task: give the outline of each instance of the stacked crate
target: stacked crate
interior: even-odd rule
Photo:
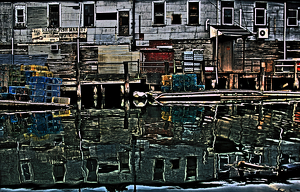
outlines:
[[[5,64],[1,64],[3,65],[0,65],[0,86],[3,87],[8,87],[9,77],[9,65]]]
[[[161,90],[164,92],[170,92],[172,87],[172,75],[162,75],[162,83]]]
[[[24,86],[26,84],[25,79],[25,74],[22,70],[21,72],[21,65],[9,65],[9,79],[8,86]]]
[[[9,94],[11,94],[13,96],[14,100],[23,101],[28,101],[29,99],[29,86],[25,85],[26,86],[9,86],[8,93]]]
[[[52,97],[60,97],[60,85],[62,84],[62,80],[60,78],[56,78],[40,76],[33,76],[35,77],[31,77],[30,80],[29,84],[31,88],[30,95],[30,99],[34,102],[45,102],[49,103],[52,102]]]
[[[163,75],[162,78],[162,82],[161,91],[164,92],[182,92],[187,91],[187,92],[191,91],[195,91],[204,90],[205,86],[203,85],[198,85],[197,82],[197,75],[195,74],[175,74],[171,75]]]
[[[183,53],[184,67],[184,72],[193,72],[193,65],[194,55],[193,51],[186,51]]]

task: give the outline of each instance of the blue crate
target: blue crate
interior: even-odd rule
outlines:
[[[30,96],[30,100],[33,102],[44,102],[44,96]]]
[[[10,100],[8,99],[12,98],[12,94],[10,93],[0,93],[0,100]]]
[[[45,96],[46,93],[44,89],[31,89],[30,91],[30,95],[33,96]]]
[[[48,77],[40,76],[35,76],[30,78],[30,82],[35,83],[45,83]]]
[[[52,101],[52,97],[46,96],[45,95],[44,102],[49,103],[53,102]]]
[[[45,82],[48,84],[54,84],[55,83],[54,78],[50,77],[47,77]]]
[[[46,86],[46,90],[56,91],[60,91],[60,85],[56,84],[47,84]]]
[[[34,83],[30,82],[29,84],[31,87],[31,89],[42,89],[42,90],[46,89],[46,84],[44,83]]]
[[[199,91],[200,90],[205,90],[205,85],[196,85],[196,89]]]
[[[60,78],[53,78],[54,82],[54,84],[62,84],[62,79]]]
[[[171,87],[169,86],[161,86],[161,91],[165,93],[170,92],[171,91]]]
[[[14,94],[18,93],[20,89],[24,89],[25,91],[25,86],[9,86],[9,91],[8,92],[12,94]]]
[[[60,91],[48,91],[47,89],[45,96],[50,97],[60,97]]]

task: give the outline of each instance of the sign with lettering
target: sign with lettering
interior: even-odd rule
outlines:
[[[37,28],[32,30],[32,39],[34,43],[37,42],[71,42],[76,40],[78,36],[78,28],[74,27],[75,28]],[[79,38],[82,39],[86,39],[87,32],[87,28],[80,28]]]

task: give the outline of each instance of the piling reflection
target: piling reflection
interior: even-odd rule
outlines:
[[[0,114],[1,165],[0,172],[0,186],[50,186],[55,185],[106,186],[108,190],[123,189],[128,185],[200,185],[202,181],[222,180],[231,179],[248,183],[259,182],[272,182],[286,179],[291,176],[297,176],[298,171],[299,153],[300,149],[299,140],[300,133],[299,118],[300,109],[297,103],[285,103],[265,104],[261,103],[249,104],[231,104],[150,106],[136,108],[112,109],[93,109],[58,111],[30,112],[15,112],[7,111]]]

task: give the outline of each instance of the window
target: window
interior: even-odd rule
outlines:
[[[18,27],[25,27],[26,25],[26,10],[25,6],[23,6],[17,5],[19,6],[15,6],[15,26]]]
[[[265,26],[266,24],[266,3],[256,3],[255,11],[254,15],[255,13],[255,25],[261,26]]]
[[[287,12],[287,26],[298,26],[298,10],[296,9],[288,9]]]
[[[234,19],[234,2],[232,1],[223,1],[221,2],[222,12],[222,25],[233,25]]]
[[[179,14],[173,14],[172,17],[172,24],[181,24],[181,15]]]
[[[130,35],[129,34],[129,11],[120,11],[119,14],[119,35],[126,36]]]
[[[94,25],[94,4],[84,4],[84,26],[87,27],[93,27]]]
[[[188,24],[191,25],[198,25],[200,21],[200,4],[197,0],[197,2],[193,2],[189,1],[188,4]]]
[[[152,10],[153,14],[152,21],[154,25],[164,25],[165,23],[165,2],[153,2],[152,6]]]
[[[54,28],[58,28],[60,25],[60,19],[59,8],[59,4],[50,4],[49,7],[49,27]]]
[[[234,8],[228,8],[224,7],[223,9],[222,7],[222,24],[225,25],[233,25],[233,20],[234,14],[233,16],[234,12]]]

